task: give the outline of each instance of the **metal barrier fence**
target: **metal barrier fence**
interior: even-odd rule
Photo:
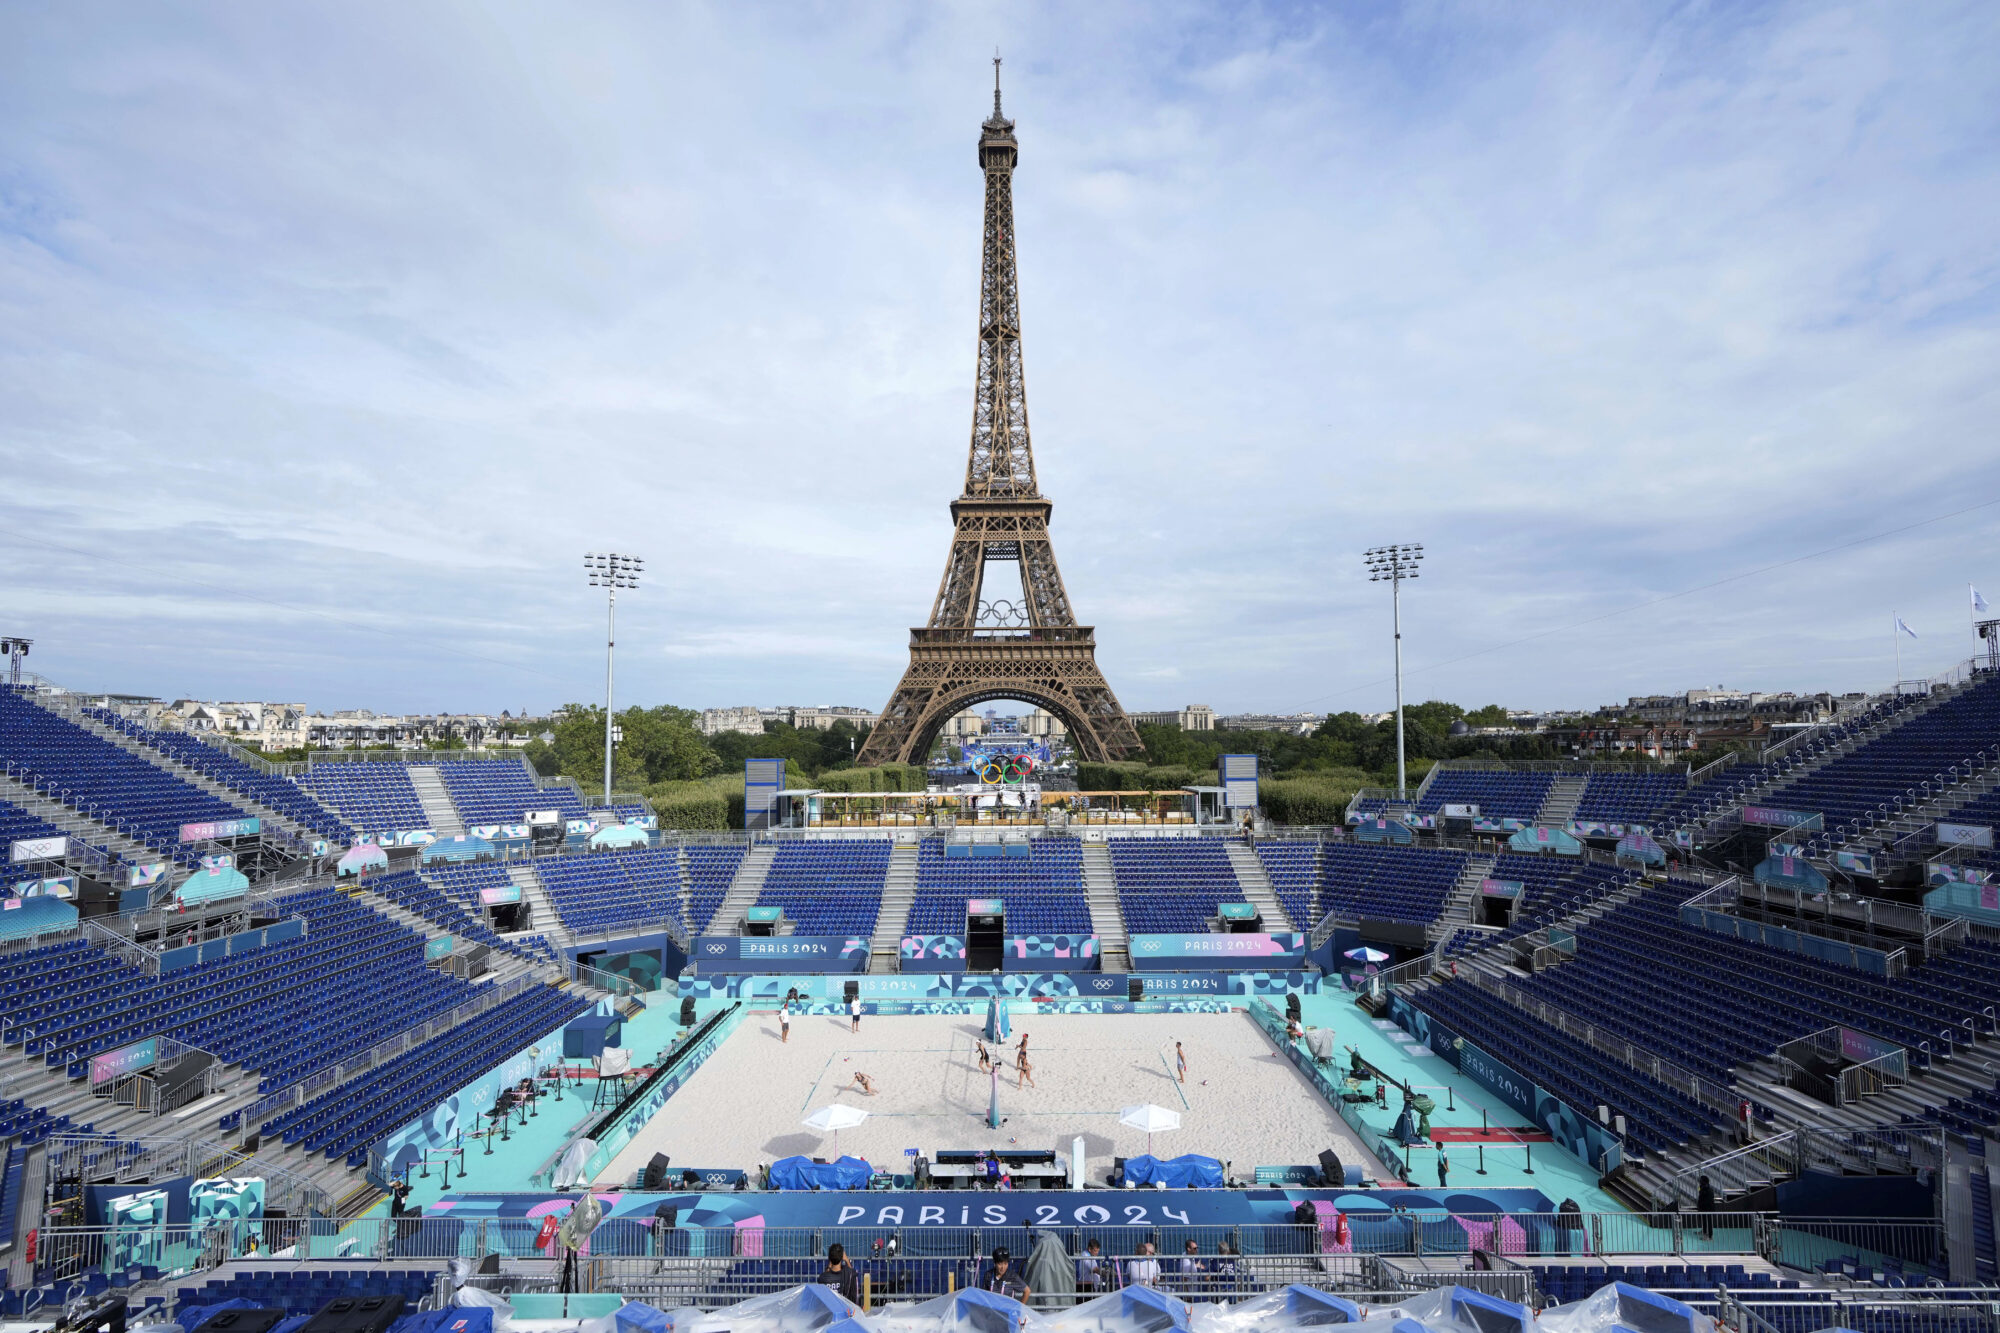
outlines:
[[[61,1133],[48,1139],[44,1165],[49,1199],[32,1201],[35,1207],[54,1202],[59,1192],[85,1184],[144,1182],[184,1177],[204,1179],[229,1176],[253,1162],[251,1153],[198,1138],[157,1136],[110,1137]],[[251,1169],[266,1181],[266,1207],[299,1217],[332,1211],[326,1193],[307,1179],[259,1158]]]

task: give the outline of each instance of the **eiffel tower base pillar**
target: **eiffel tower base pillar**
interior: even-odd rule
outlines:
[[[1005,698],[1030,702],[1062,720],[1071,744],[1083,761],[1106,762],[1136,755],[1144,747],[1095,662],[1093,629],[1076,626],[1015,633],[928,629],[912,630],[911,663],[855,763],[864,767],[885,763],[926,764],[933,739],[949,718],[981,703]]]

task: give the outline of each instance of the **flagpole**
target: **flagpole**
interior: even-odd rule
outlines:
[[[1900,660],[1900,615],[1892,612],[1892,641],[1895,651],[1895,679],[1892,685],[1892,695],[1899,695],[1901,679]]]

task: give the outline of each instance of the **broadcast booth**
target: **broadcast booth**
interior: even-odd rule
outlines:
[[[524,813],[524,820],[529,828],[531,843],[537,853],[561,846],[566,836],[566,826],[560,810],[529,810]]]
[[[774,906],[752,906],[746,910],[741,926],[741,935],[747,937],[769,937],[790,933],[790,924],[783,919],[782,909]]]
[[[1218,904],[1217,913],[1220,933],[1261,933],[1265,929],[1261,914],[1254,904],[1247,902],[1226,902]]]

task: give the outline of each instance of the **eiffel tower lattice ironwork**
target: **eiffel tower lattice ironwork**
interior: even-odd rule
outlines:
[[[1032,702],[1061,719],[1079,756],[1092,762],[1120,758],[1142,749],[1137,732],[1096,664],[1093,628],[1077,624],[1047,532],[1052,505],[1037,489],[1028,425],[1023,377],[1011,181],[1019,150],[1012,123],[1001,114],[997,58],[994,112],[983,124],[978,153],[985,177],[982,281],[975,403],[964,493],[951,504],[955,535],[928,625],[911,630],[911,662],[857,761],[863,766],[885,762],[924,763],[938,730],[956,713],[982,702],[1007,698]],[[1008,561],[1018,566],[1021,602],[984,597],[987,566]]]

